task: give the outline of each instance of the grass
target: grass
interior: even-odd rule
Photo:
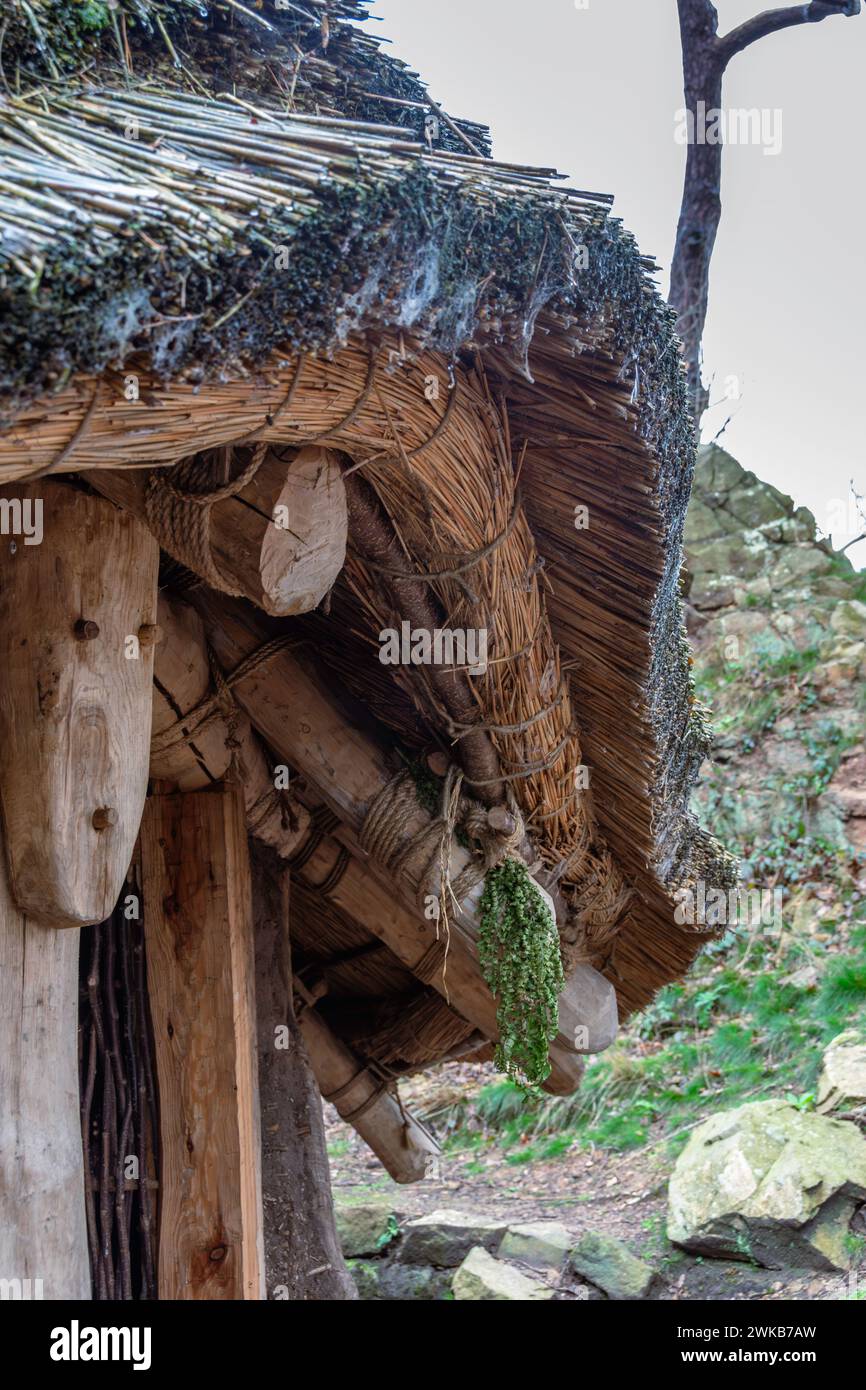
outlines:
[[[866,1025],[866,919],[861,902],[852,907],[862,915],[823,919],[820,930],[798,930],[790,923],[757,939],[730,935],[715,945],[684,982],[664,988],[651,1007],[633,1021],[617,1044],[589,1065],[579,1094],[564,1098],[525,1093],[506,1079],[485,1086],[466,1109],[448,1147],[458,1152],[498,1142],[513,1167],[561,1155],[573,1145],[622,1151],[637,1148],[659,1138],[668,1140],[673,1153],[686,1142],[688,1130],[711,1113],[753,1100],[782,1095],[801,1108],[812,1106],[823,1047],[844,1028]],[[817,984],[805,989],[790,981],[790,975],[805,964],[817,966]]]
[[[823,1049],[841,1030],[866,1026],[866,902],[856,886],[854,855],[821,799],[847,748],[857,741],[822,711],[814,678],[828,630],[816,621],[799,650],[773,630],[750,640],[748,657],[720,664],[710,656],[695,669],[696,696],[712,709],[718,744],[731,760],[717,765],[703,784],[695,808],[702,822],[744,859],[744,887],[784,888],[783,922],[732,930],[706,948],[685,980],[666,987],[623,1032],[615,1045],[588,1065],[580,1092],[567,1098],[527,1093],[505,1079],[489,1084],[455,1112],[449,1147],[478,1157],[481,1150],[497,1144],[514,1168],[563,1154],[574,1146],[623,1152],[662,1142],[673,1154],[686,1143],[690,1130],[711,1114],[753,1100],[782,1096],[804,1111],[813,1107]],[[779,768],[759,760],[754,774],[748,759],[770,735],[778,749],[797,744],[801,754]]]

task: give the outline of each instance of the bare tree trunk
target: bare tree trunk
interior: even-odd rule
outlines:
[[[683,194],[671,271],[670,303],[676,311],[686,367],[689,396],[698,428],[709,401],[701,376],[701,346],[707,314],[710,264],[721,214],[722,143],[702,143],[691,137],[688,142]],[[714,51],[717,22],[715,8],[701,0],[678,0],[683,58],[685,108],[697,123],[700,102],[705,112],[722,107],[722,71]]]
[[[732,57],[759,39],[787,27],[817,22],[832,16],[852,16],[860,13],[860,0],[819,0],[763,12],[723,36],[718,36],[718,14],[712,0],[677,0],[682,45],[685,105],[691,124],[682,201],[671,271],[670,303],[677,313],[696,431],[707,407],[709,394],[701,378],[701,347],[708,307],[709,268],[721,215],[721,176],[723,143],[704,128],[704,116],[722,108],[723,75]],[[700,138],[709,132],[711,139]]]
[[[288,915],[288,880],[286,867],[256,841],[251,840],[256,959],[256,991],[262,1142],[262,1174],[267,1297],[273,1299],[332,1301],[357,1299],[356,1288],[344,1264],[336,1233],[320,1093],[293,1013]]]

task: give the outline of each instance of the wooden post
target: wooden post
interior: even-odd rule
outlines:
[[[150,742],[152,650],[149,639],[155,620],[159,549],[151,534],[131,516],[67,484],[46,481],[4,489],[4,499],[40,513],[44,534],[39,543],[4,545],[0,589],[0,789],[11,893],[20,909],[43,924],[77,927],[103,920],[112,912],[132,855],[146,792]]]
[[[293,615],[313,610],[332,587],[344,564],[347,533],[347,502],[339,460],[333,452],[313,445],[294,451],[269,451],[255,476],[239,494],[216,503],[211,509],[210,540],[212,555],[219,572],[246,597],[272,615]],[[87,479],[99,492],[146,522],[147,475],[137,470],[92,470]]]
[[[254,953],[250,872],[242,795],[237,784],[224,784],[210,791],[151,796],[143,818],[141,847],[148,981],[160,1094],[161,1158],[159,1293],[160,1299],[258,1299],[264,1291],[258,1096],[255,1053]]]
[[[384,752],[367,732],[349,723],[331,688],[289,652],[281,652],[233,688],[238,701],[271,746],[310,780],[350,830],[335,833],[354,853],[360,852],[352,834],[361,827],[371,800],[392,777]],[[560,1001],[560,1030],[550,1049],[552,1071],[544,1088],[564,1095],[577,1089],[584,1067],[575,1040],[587,1039],[580,1052],[600,1051],[609,1046],[616,1034],[616,1003],[614,987],[591,967],[581,967],[568,981]],[[481,975],[476,946],[479,887],[463,902],[461,920],[452,922],[446,982],[438,970],[431,982],[464,1018],[490,1039],[497,1036],[494,1000]],[[199,590],[193,597],[219,659],[229,670],[271,636],[252,610]],[[386,895],[399,893],[404,911],[384,914],[379,934],[406,963],[408,951],[413,950],[416,963],[436,941],[434,924],[424,919],[415,904],[415,886],[403,873],[392,877],[369,860],[369,873],[378,878]],[[429,818],[419,805],[417,813],[406,818],[406,837],[422,828]],[[465,850],[454,845],[451,860],[452,879],[469,860]],[[410,938],[406,933],[406,910],[415,924]]]
[[[36,923],[17,908],[9,891],[4,854],[0,851],[0,1281],[31,1281],[26,1297],[60,1300],[85,1300],[92,1296],[85,1213],[85,1197],[76,1040],[78,1005],[78,933],[61,931]],[[14,1284],[3,1284],[5,1297],[22,1296]]]
[[[196,708],[211,684],[202,621],[190,605],[160,594],[159,623],[162,639],[157,649],[154,678],[154,732],[156,744],[151,760],[152,776],[177,782],[180,789],[201,788],[225,771],[229,759],[228,730],[223,719],[208,723],[194,738],[186,738],[163,750],[159,744],[160,731],[177,725],[178,716]],[[361,1117],[356,1128],[397,1182],[414,1182],[425,1176],[429,1155],[440,1151],[425,1129],[411,1115],[405,1115],[393,1097],[385,1092]],[[283,827],[272,787],[261,748],[245,717],[235,734],[240,744],[248,833],[286,858],[297,849],[309,831],[310,813],[298,803],[294,808],[296,828]],[[362,1072],[342,1107],[351,1121],[351,1111],[367,1101],[376,1088],[358,1060],[318,1018],[301,1023],[316,1076],[326,1091],[334,1091]],[[389,911],[393,905],[360,863],[353,861],[348,867],[350,878],[348,912],[352,915],[357,897],[362,923],[370,913],[369,893]],[[328,846],[334,842],[324,841],[324,858],[328,862]]]
[[[304,1301],[357,1299],[357,1289],[346,1268],[336,1230],[321,1099],[293,1008],[291,954],[288,917],[290,888],[288,870],[264,847],[251,841],[256,963],[256,998],[261,1106],[261,1132],[264,1235],[268,1297]]]

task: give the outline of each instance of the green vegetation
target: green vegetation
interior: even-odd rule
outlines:
[[[488,872],[480,903],[479,956],[483,974],[496,1000],[498,1035],[495,1063],[512,1080],[531,1085],[541,1084],[549,1073],[548,1047],[557,1033],[558,999],[564,985],[558,933],[550,908],[534,884],[524,863],[509,857]]]
[[[387,1225],[384,1230],[376,1239],[376,1249],[380,1252],[393,1242],[400,1233],[400,1227],[396,1218],[393,1214],[388,1217]]]
[[[817,923],[806,899],[779,932],[775,927],[752,929],[752,935],[728,935],[711,944],[684,982],[666,987],[647,1010],[635,1019],[614,1047],[589,1065],[580,1093],[560,1099],[524,1089],[508,1078],[484,1087],[464,1110],[448,1146],[452,1153],[500,1144],[509,1161],[516,1165],[556,1156],[572,1146],[628,1150],[658,1140],[669,1141],[673,1152],[684,1144],[688,1130],[711,1112],[782,1094],[800,1108],[811,1108],[823,1047],[844,1028],[866,1025],[866,906],[854,900]]]

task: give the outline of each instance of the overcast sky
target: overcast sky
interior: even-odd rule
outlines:
[[[855,534],[834,515],[847,498],[850,477],[866,492],[866,273],[864,269],[864,88],[866,84],[866,12],[854,19],[832,18],[769,36],[736,57],[727,71],[724,98],[726,108],[765,108],[779,153],[767,154],[757,145],[729,144],[724,153],[722,222],[712,266],[709,317],[704,345],[705,371],[716,379],[704,436],[712,437],[733,413],[722,442],[741,463],[809,507],[839,546]],[[495,155],[506,160],[555,166],[579,187],[615,194],[614,211],[660,265],[659,285],[666,294],[686,151],[675,139],[675,114],[683,105],[676,0],[374,0],[370,30],[391,40],[391,51],[418,70],[432,94],[451,113],[490,125]],[[721,33],[773,4],[773,0],[717,0]],[[866,541],[848,554],[866,567]],[[739,389],[739,401],[724,398]]]

